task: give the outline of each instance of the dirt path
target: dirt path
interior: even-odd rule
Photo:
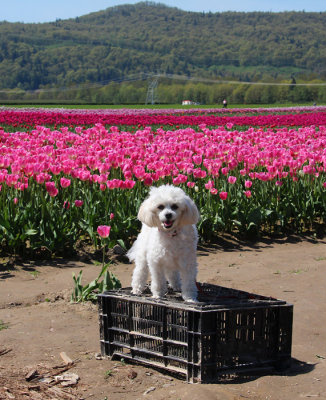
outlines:
[[[249,377],[245,380],[223,384],[191,385],[151,369],[95,357],[99,350],[98,314],[96,306],[89,304],[70,304],[69,299],[73,284],[72,275],[83,269],[83,282],[87,283],[98,275],[100,267],[92,264],[62,260],[50,264],[27,263],[8,270],[2,266],[0,270],[0,399],[94,399],[98,400],[149,399],[183,400],[194,398],[200,400],[238,400],[242,399],[261,400],[290,400],[315,398],[326,399],[326,240],[303,240],[297,239],[261,242],[251,245],[228,241],[222,242],[211,248],[198,249],[199,273],[198,280],[283,299],[294,305],[294,318],[292,356],[292,368],[281,375],[271,374]],[[69,371],[79,376],[78,384],[73,387],[62,387],[60,383],[54,385],[38,379],[27,382],[24,375],[35,369],[39,376],[58,375],[64,371],[58,367],[64,365],[60,352],[65,352],[75,363]],[[129,285],[133,266],[129,264],[116,264],[113,269],[125,287]]]

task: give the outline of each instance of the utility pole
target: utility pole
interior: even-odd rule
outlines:
[[[159,77],[156,75],[152,75],[150,78],[149,86],[148,87],[146,99],[146,103],[144,104],[151,104],[153,105],[158,102],[157,90],[158,82]]]

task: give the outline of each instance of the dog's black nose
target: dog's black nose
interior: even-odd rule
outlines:
[[[169,220],[172,218],[172,213],[169,213],[165,214],[166,219]]]

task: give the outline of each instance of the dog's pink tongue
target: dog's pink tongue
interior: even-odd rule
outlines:
[[[166,221],[165,223],[164,221],[164,225],[167,227],[171,227],[172,226],[172,222],[170,222]]]

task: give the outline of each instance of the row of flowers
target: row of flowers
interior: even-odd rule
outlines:
[[[277,107],[241,108],[182,108],[178,109],[174,108],[121,108],[91,109],[46,108],[41,108],[25,107],[19,108],[19,113],[25,113],[34,112],[42,114],[43,113],[59,113],[67,115],[70,114],[77,114],[81,115],[86,114],[109,115],[169,115],[188,114],[192,115],[201,114],[233,114],[237,113],[242,114],[254,114],[252,113],[260,114],[264,113],[273,114],[298,113],[322,111],[326,111],[326,106],[295,106],[291,107]],[[0,111],[16,111],[18,108],[2,106],[0,107]]]
[[[324,223],[326,215],[326,124],[317,123],[307,126],[311,118],[325,114],[321,111],[308,113],[304,112],[263,117],[291,117],[300,127],[265,128],[261,127],[251,127],[242,131],[235,125],[238,117],[231,117],[225,125],[213,128],[204,123],[183,129],[146,126],[133,132],[116,125],[107,126],[97,122],[91,127],[85,128],[84,117],[93,113],[78,113],[80,125],[70,128],[72,124],[56,129],[40,125],[30,130],[11,132],[7,129],[0,129],[0,199],[3,214],[0,218],[0,239],[4,249],[18,252],[45,247],[53,251],[74,247],[81,238],[92,241],[93,245],[98,246],[97,226],[109,226],[114,213],[115,223],[110,232],[110,240],[127,242],[140,229],[136,219],[137,209],[146,195],[149,186],[167,183],[181,186],[193,197],[201,212],[199,231],[202,239],[210,239],[223,231],[232,232],[257,233],[262,229],[273,232],[290,228],[297,231],[309,228],[314,223]],[[74,113],[61,111],[60,115],[70,118]],[[149,115],[143,114],[136,117],[146,122]],[[37,110],[42,122],[43,114],[53,114]],[[11,111],[19,115],[18,110]]]
[[[72,126],[81,125],[92,126],[99,122],[104,125],[131,126],[137,126],[141,127],[150,126],[197,126],[201,124],[205,124],[212,127],[220,126],[224,126],[229,123],[238,126],[266,126],[268,127],[326,125],[326,111],[325,107],[304,107],[306,108],[285,109],[282,113],[276,109],[271,109],[266,115],[267,109],[245,109],[245,111],[238,109],[231,109],[235,115],[228,115],[228,113],[221,113],[221,109],[197,109],[190,112],[187,110],[155,110],[155,114],[152,110],[135,110],[127,112],[123,110],[103,110],[70,110],[48,109],[20,109],[0,108],[0,125],[17,127],[23,125],[35,127],[37,125],[57,126],[61,125],[68,126]],[[248,115],[250,110],[252,115]]]
[[[119,130],[118,126],[112,126],[109,130],[99,123],[87,129],[76,127],[74,133],[65,127],[60,130],[52,130],[43,126],[39,126],[30,132],[6,132],[0,129],[0,182],[6,182],[7,186],[25,184],[26,179],[33,177],[39,184],[51,180],[52,176],[62,174],[85,181],[89,181],[116,187],[116,182],[110,183],[110,176],[118,177],[126,182],[127,188],[133,187],[129,181],[135,179],[144,181],[147,185],[170,176],[175,184],[184,183],[190,179],[202,179],[209,176],[215,179],[222,175],[226,176],[236,168],[241,176],[248,176],[264,181],[288,176],[296,177],[299,170],[308,175],[325,171],[326,159],[326,131],[325,126],[301,128],[297,130],[287,128],[266,130],[250,128],[244,131],[232,130],[222,128],[210,129],[203,124],[197,130],[190,128],[167,131],[161,128],[154,130],[150,127],[138,130],[134,133]]]

